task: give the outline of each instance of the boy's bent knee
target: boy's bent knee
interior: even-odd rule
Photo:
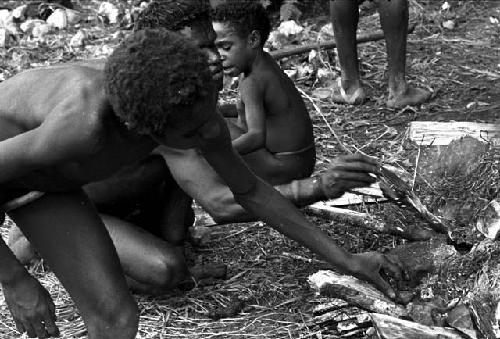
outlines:
[[[184,280],[188,273],[186,264],[180,248],[173,251],[168,251],[168,253],[162,253],[155,261],[151,263],[152,267],[150,276],[147,283],[155,288],[166,290],[171,289],[176,287],[180,281]]]

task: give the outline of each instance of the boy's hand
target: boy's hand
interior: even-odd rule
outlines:
[[[366,253],[353,254],[353,259],[355,262],[356,271],[351,273],[356,277],[372,284],[390,298],[396,301],[399,301],[398,295],[389,283],[385,278],[392,277],[399,281],[401,281],[406,275],[402,266],[399,262],[393,261],[383,254],[375,252],[364,252]]]
[[[368,186],[378,180],[372,174],[376,175],[380,173],[380,164],[376,159],[360,154],[341,156],[334,159],[330,165],[329,169],[321,174],[320,178],[323,191],[327,198],[331,199],[340,197],[342,195],[347,191],[355,188]]]
[[[40,339],[59,336],[59,330],[55,324],[55,306],[47,290],[41,286],[37,280],[28,274],[12,283],[6,284],[5,282],[2,287],[6,302],[13,317],[17,330],[21,333],[27,332],[28,337],[36,337]]]

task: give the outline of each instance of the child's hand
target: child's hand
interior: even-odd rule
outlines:
[[[13,317],[17,330],[21,333],[27,332],[27,336],[41,338],[56,337],[60,334],[55,322],[55,306],[47,290],[41,286],[39,282],[28,274],[26,275],[12,283],[2,285],[6,302]]]
[[[356,277],[372,284],[390,298],[396,301],[400,301],[396,292],[385,278],[393,277],[400,282],[407,275],[399,262],[390,259],[386,256],[380,253],[374,252],[366,252],[364,253],[354,254],[353,257],[356,269],[351,273]]]
[[[341,156],[333,160],[328,170],[320,175],[320,178],[324,194],[330,199],[339,197],[349,190],[355,188],[368,186],[377,180],[375,176],[380,173],[380,164],[376,159],[360,154]]]

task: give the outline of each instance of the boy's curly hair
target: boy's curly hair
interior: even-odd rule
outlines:
[[[201,20],[210,20],[210,6],[207,0],[155,0],[148,4],[148,5],[138,16],[134,24],[134,30],[141,30],[147,28],[163,28],[174,31],[180,30],[191,25],[195,22]]]
[[[105,69],[105,89],[116,116],[131,129],[143,134],[150,134],[164,137],[166,126],[184,126],[193,122],[194,117],[193,106],[195,102],[205,100],[211,93],[211,74],[209,70],[206,55],[190,40],[176,33],[161,29],[146,29],[134,33],[117,47],[107,61]]]
[[[271,28],[271,24],[265,9],[260,2],[253,0],[241,0],[237,1],[226,1],[215,6],[212,11],[212,20],[216,22],[221,22],[226,23],[235,30],[238,35],[245,38],[254,30],[258,30],[261,35],[261,45],[263,46],[269,36]]]

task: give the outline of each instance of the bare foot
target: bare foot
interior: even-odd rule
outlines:
[[[430,92],[424,89],[415,87],[407,86],[405,91],[398,93],[393,92],[389,91],[389,96],[387,102],[387,106],[390,108],[400,108],[409,105],[411,106],[420,104],[426,101],[430,98],[431,94]]]
[[[334,102],[339,103],[343,103],[345,104],[356,105],[362,104],[367,100],[365,92],[363,88],[360,84],[357,86],[352,86],[346,89],[343,88],[341,79],[339,77],[337,84],[331,87],[332,93],[331,98]]]

